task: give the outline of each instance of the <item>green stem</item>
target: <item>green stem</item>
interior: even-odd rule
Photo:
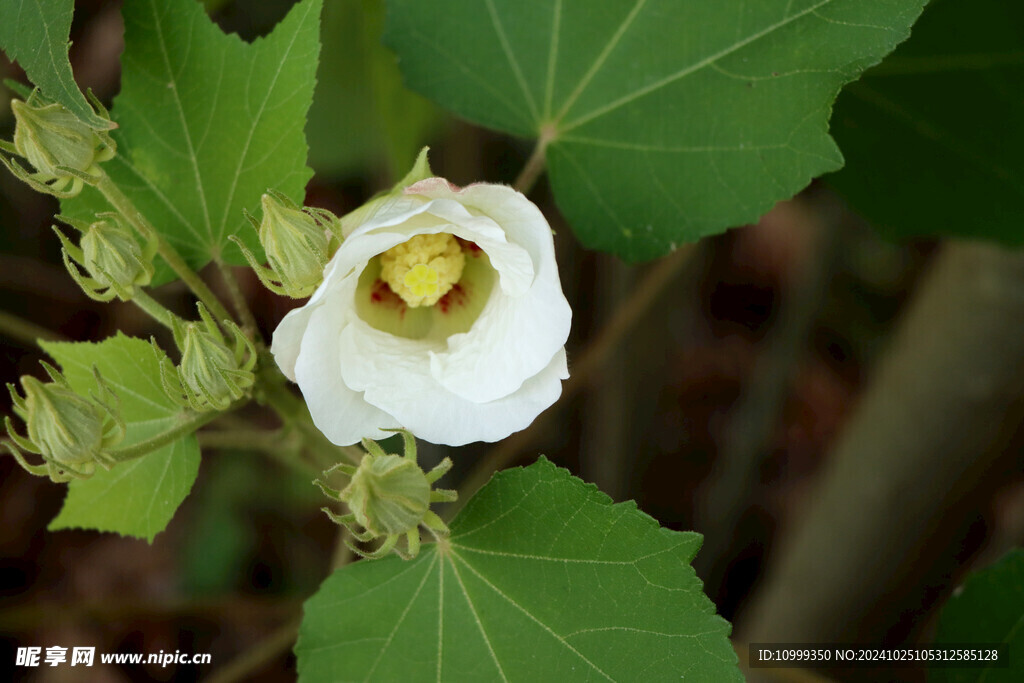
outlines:
[[[213,259],[229,293],[233,306],[247,336],[254,341],[261,341],[258,327],[255,317],[244,296],[237,280],[229,267],[218,255]]]
[[[104,174],[96,186],[108,201],[144,238],[157,240],[159,254],[179,277],[207,307],[216,318],[222,320],[231,319],[230,313],[195,271],[191,269],[181,256],[156,230],[110,177]]]
[[[205,424],[220,416],[220,412],[214,411],[202,413],[195,413],[190,411],[181,413],[175,426],[154,436],[123,448],[113,449],[110,453],[118,462],[122,462],[143,456],[173,442],[179,438],[192,433]]]
[[[172,320],[177,316],[142,290],[137,288],[132,297],[131,301],[152,318],[169,329],[173,329]]]
[[[234,450],[262,452],[284,465],[300,470],[304,473],[318,474],[321,468],[301,458],[295,443],[289,443],[282,429],[272,431],[253,429],[219,429],[197,433],[201,450]]]
[[[526,195],[530,191],[544,169],[546,164],[546,148],[555,137],[554,129],[543,131],[530,157],[513,184],[514,189]]]

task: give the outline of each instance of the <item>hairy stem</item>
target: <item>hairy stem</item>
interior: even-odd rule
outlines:
[[[219,412],[215,411],[196,413],[190,411],[181,413],[175,426],[150,438],[122,448],[112,449],[109,454],[119,462],[123,462],[143,456],[194,432],[202,426],[220,416]]]
[[[173,330],[172,321],[177,316],[142,290],[136,289],[132,296],[132,302],[152,318],[162,325]]]
[[[300,456],[298,443],[289,443],[288,435],[282,430],[271,431],[259,429],[216,429],[197,433],[199,444],[202,450],[234,450],[262,452],[282,464],[302,471],[307,474],[316,474],[320,472],[320,468]]]
[[[214,260],[231,298],[233,307],[242,324],[242,328],[249,339],[257,342],[260,338],[259,329],[255,317],[242,292],[237,279],[229,266],[218,255]]]
[[[157,252],[178,276],[206,306],[216,318],[222,320],[231,319],[230,314],[224,306],[195,271],[190,268],[181,256],[155,229],[131,201],[105,173],[96,186],[112,206],[146,239],[156,239],[158,244]]]

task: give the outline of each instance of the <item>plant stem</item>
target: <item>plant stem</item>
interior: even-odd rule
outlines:
[[[247,649],[226,665],[213,672],[211,676],[207,679],[207,683],[231,683],[250,679],[254,673],[284,653],[295,643],[301,623],[301,617],[290,621],[279,627]]]
[[[110,453],[118,462],[122,462],[143,456],[174,441],[179,438],[194,432],[205,424],[220,416],[220,412],[214,411],[199,413],[189,411],[179,414],[178,423],[174,427],[154,436],[123,448],[112,449]]]
[[[524,194],[528,194],[544,169],[546,164],[546,147],[556,138],[553,130],[544,129],[541,134],[531,155],[513,184],[514,189]]]
[[[45,328],[11,313],[0,311],[0,333],[11,338],[36,347],[38,340],[53,341],[68,341],[63,335]]]
[[[131,301],[152,318],[169,329],[173,329],[172,320],[177,316],[141,289],[136,289],[132,297]]]
[[[307,474],[318,474],[321,469],[299,456],[297,444],[288,442],[287,436],[282,430],[242,429],[217,429],[197,433],[200,448],[204,450],[237,450],[262,452],[282,464],[302,471]]]
[[[261,341],[258,325],[252,311],[243,295],[237,279],[229,266],[217,255],[214,260],[231,298],[233,307],[242,325],[242,329],[252,341]]]
[[[181,256],[155,229],[131,201],[105,173],[95,186],[117,211],[124,216],[143,238],[158,240],[158,253],[179,277],[207,307],[216,318],[222,320],[231,318],[229,312],[195,271],[190,268]]]
[[[656,301],[660,293],[674,280],[693,253],[693,245],[687,245],[666,256],[650,268],[640,282],[622,302],[594,340],[582,352],[572,367],[572,376],[564,383],[561,397],[557,403],[539,416],[528,429],[509,437],[492,448],[467,475],[459,488],[459,499],[448,508],[448,516],[454,515],[493,474],[514,462],[556,416],[559,408],[589,383],[592,374],[602,366],[625,335]]]

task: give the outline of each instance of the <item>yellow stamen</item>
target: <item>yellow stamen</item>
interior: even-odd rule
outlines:
[[[458,241],[451,234],[439,233],[426,235],[416,235],[409,240],[386,251],[380,256],[381,268],[381,277],[397,295],[403,299],[409,307],[432,306],[450,290],[461,278],[466,259]]]

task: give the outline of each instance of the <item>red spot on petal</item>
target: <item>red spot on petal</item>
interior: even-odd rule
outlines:
[[[378,278],[371,287],[370,296],[370,302],[376,305],[398,310],[400,315],[404,316],[405,311],[407,307],[406,302],[394,292],[386,282]]]
[[[454,307],[458,307],[465,306],[468,301],[468,293],[461,284],[455,284],[445,295],[438,300],[437,305],[442,314],[447,314]]]
[[[456,238],[464,252],[469,255],[475,257],[479,257],[483,250],[474,242],[460,238]]]

